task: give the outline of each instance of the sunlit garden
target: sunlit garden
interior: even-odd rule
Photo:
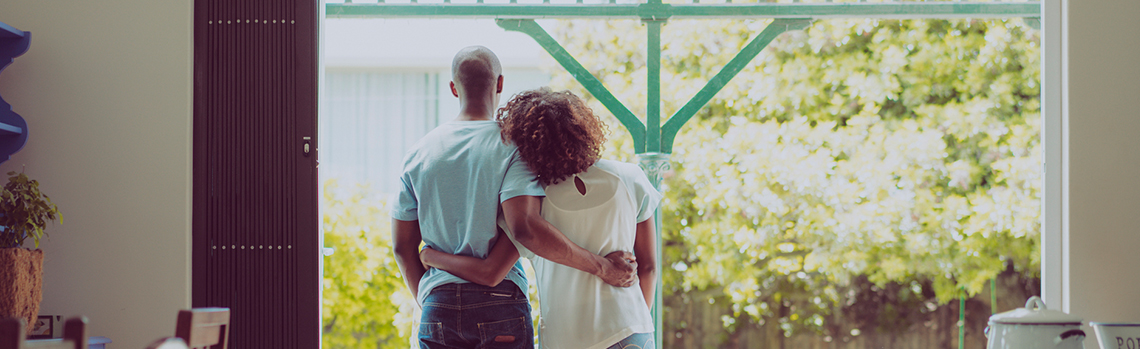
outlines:
[[[814,21],[806,30],[786,32],[770,44],[678,133],[662,186],[666,197],[662,208],[663,348],[948,348],[983,345],[985,321],[992,314],[1021,306],[1028,296],[1039,294],[1042,175],[1040,96],[1040,32],[1020,19],[895,20],[831,19]],[[394,263],[386,198],[372,186],[342,183],[334,178],[325,181],[321,205],[325,244],[337,252],[324,260],[323,299],[324,346],[331,348],[406,348],[414,344],[416,307]],[[703,87],[769,20],[670,20],[662,31],[661,111],[670,116]],[[636,115],[643,115],[646,96],[645,28],[636,20],[575,20],[554,22],[545,28]],[[552,59],[548,62],[552,88],[570,90],[591,100],[593,111],[610,121],[606,158],[636,162],[632,140],[616,119]]]

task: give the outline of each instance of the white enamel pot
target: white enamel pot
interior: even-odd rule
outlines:
[[[1064,313],[1060,311],[1047,309],[1041,298],[1034,296],[1029,299],[1024,307],[991,316],[985,333],[988,339],[987,349],[1024,349],[1028,348],[1083,349],[1083,341],[1086,336],[1081,327],[1082,319]]]

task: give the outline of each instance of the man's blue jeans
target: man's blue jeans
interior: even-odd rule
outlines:
[[[525,294],[512,281],[504,280],[495,288],[470,283],[441,285],[432,290],[424,300],[420,327],[418,337],[422,349],[458,348],[534,348],[534,333],[530,313],[531,309]]]

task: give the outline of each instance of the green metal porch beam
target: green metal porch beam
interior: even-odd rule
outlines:
[[[663,127],[661,141],[662,153],[671,153],[672,146],[676,135],[682,126],[687,122],[706,104],[735,76],[748,64],[773,40],[784,32],[803,29],[810,25],[811,19],[802,18],[798,19],[776,19],[770,24],[748,44],[729,62],[699,91],[683,106],[672,116],[668,119]]]
[[[526,34],[531,37],[542,47],[619,120],[630,133],[634,141],[635,154],[645,152],[646,126],[599,81],[591,72],[586,69],[540,26],[534,20],[526,19],[500,19],[496,21],[499,26],[509,31],[516,31]]]
[[[868,3],[845,3],[737,4],[715,5],[674,5],[673,18],[713,17],[720,18],[802,18],[809,17],[813,19],[844,18],[922,19],[985,18],[1031,17],[1041,16],[1040,2],[947,2]]]
[[[647,70],[646,131],[646,145],[645,152],[660,152],[663,141],[661,137],[661,100],[660,96],[661,84],[661,53],[662,49],[661,40],[661,31],[664,20],[645,20],[648,34],[646,66]]]
[[[816,3],[676,4],[648,3],[636,4],[458,4],[453,3],[433,4],[350,3],[344,4],[334,3],[326,4],[326,17],[342,17],[391,18],[427,17],[436,18],[525,18],[529,19],[550,18],[641,19],[697,18],[862,18],[923,19],[1034,17],[1041,17],[1041,2],[945,2],[868,3]]]

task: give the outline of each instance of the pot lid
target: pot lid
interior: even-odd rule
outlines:
[[[1047,309],[1043,301],[1040,297],[1034,296],[1028,299],[1024,308],[1020,308],[1005,312],[993,315],[989,319],[989,323],[1014,324],[1080,324],[1083,320],[1078,317],[1064,313],[1060,311]]]

